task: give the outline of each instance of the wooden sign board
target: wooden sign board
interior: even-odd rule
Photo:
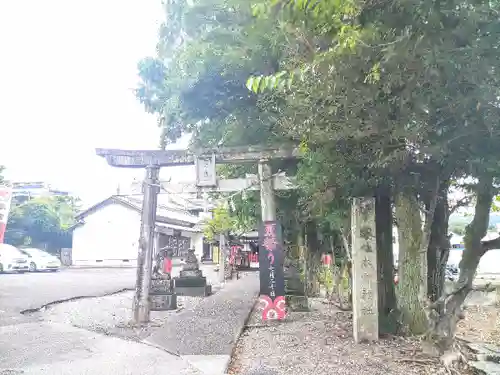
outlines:
[[[195,158],[196,182],[197,187],[214,187],[217,185],[216,172],[216,164],[215,153],[210,156],[200,156]]]
[[[262,320],[280,320],[284,319],[286,315],[285,304],[285,289],[284,266],[284,254],[282,229],[280,223],[276,221],[265,221],[260,228],[259,239],[260,244],[259,250],[260,288],[260,300],[263,305]]]

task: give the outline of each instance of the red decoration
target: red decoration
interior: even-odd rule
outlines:
[[[277,296],[273,301],[269,296],[263,295],[260,298],[260,302],[263,303],[262,320],[282,320],[286,317],[285,302],[285,296]]]
[[[4,239],[5,232],[6,228],[6,224],[4,223],[0,223],[0,243],[3,243]]]
[[[166,273],[170,274],[172,270],[172,259],[168,258],[165,258],[164,260],[163,267],[163,271]]]
[[[332,261],[332,256],[329,254],[324,254],[322,255],[322,259],[323,265],[327,266],[330,265],[331,265]]]

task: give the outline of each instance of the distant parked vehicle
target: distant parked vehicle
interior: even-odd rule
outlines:
[[[55,272],[59,270],[61,266],[61,263],[59,259],[53,255],[45,251],[35,248],[24,248],[19,250],[24,253],[29,259],[29,272],[48,271]]]
[[[25,272],[29,270],[29,257],[24,254],[17,248],[11,245],[7,244],[0,244],[0,273],[9,272]]]

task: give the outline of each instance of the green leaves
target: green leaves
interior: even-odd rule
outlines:
[[[285,88],[290,89],[294,78],[294,74],[282,71],[276,74],[268,76],[264,76],[262,75],[248,78],[246,85],[247,88],[255,93],[262,93],[268,90],[278,90],[283,91]]]
[[[262,0],[255,4],[242,0],[198,0],[188,4],[184,1],[175,1],[166,11],[166,22],[161,31],[157,57],[143,60],[140,66],[142,84],[136,94],[148,111],[158,114],[166,140],[175,141],[183,132],[192,131],[197,146],[299,143],[306,156],[297,169],[301,210],[309,215],[323,218],[332,225],[343,222],[346,198],[358,194],[367,194],[379,185],[395,188],[407,186],[425,190],[427,176],[439,170],[446,179],[479,173],[487,166],[492,174],[498,172],[500,112],[497,107],[499,88],[498,70],[500,30],[498,16],[498,4],[451,2],[437,4],[429,0],[411,1],[372,2],[353,0]],[[241,226],[249,217],[258,218],[258,199],[249,203],[243,200],[235,202],[236,212],[231,214]],[[248,170],[234,169],[235,177],[242,177]]]
[[[235,219],[231,217],[230,213],[228,208],[221,206],[217,206],[213,211],[213,215],[212,219],[207,220],[204,225],[203,232],[205,237],[208,241],[213,242],[217,241],[220,234],[225,234],[235,229],[236,223]]]

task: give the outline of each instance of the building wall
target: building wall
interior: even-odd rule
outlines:
[[[116,203],[112,203],[101,208],[85,217],[84,224],[79,226],[74,229],[73,236],[72,257],[73,265],[80,266],[88,265],[93,266],[128,265],[133,266],[137,266],[138,243],[140,227],[140,213]]]
[[[191,246],[194,247],[196,256],[200,261],[203,254],[203,234],[201,233],[190,233],[191,237]]]
[[[138,242],[140,231],[140,216],[139,212],[116,203],[111,203],[84,217],[84,224],[77,227],[73,230],[72,264],[76,266],[137,266]],[[184,231],[181,231],[181,236],[191,238],[190,247],[194,247],[199,260],[203,252],[203,234]]]

